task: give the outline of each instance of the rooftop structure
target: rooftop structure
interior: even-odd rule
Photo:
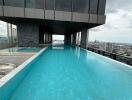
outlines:
[[[52,42],[52,34],[56,34],[65,35],[65,43],[71,43],[71,35],[73,35],[73,42],[75,42],[76,34],[77,32],[81,32],[82,39],[81,44],[82,47],[86,47],[86,41],[88,36],[88,32],[87,30],[93,27],[104,24],[105,22],[105,8],[106,0],[0,0],[0,20],[1,20],[17,25],[18,38],[18,42],[19,46],[30,47],[34,46],[38,46],[39,44],[50,43]]]

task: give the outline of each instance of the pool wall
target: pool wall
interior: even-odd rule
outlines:
[[[37,59],[38,59],[42,52],[43,52],[48,48],[45,48],[43,49],[35,55],[21,65],[15,69],[7,75],[0,80],[0,100],[9,100],[9,99],[11,96],[13,92],[16,88],[22,81],[27,74],[30,70],[32,65],[36,60]]]

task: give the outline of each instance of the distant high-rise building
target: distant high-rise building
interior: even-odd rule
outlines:
[[[106,51],[112,53],[113,49],[113,44],[111,43],[106,43]]]

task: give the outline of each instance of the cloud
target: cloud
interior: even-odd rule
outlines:
[[[98,32],[100,30],[100,26],[99,28],[94,28],[89,31]]]
[[[113,0],[107,0],[106,13],[107,17],[106,18],[106,24],[93,29],[92,30],[91,32],[90,30],[90,40],[96,40],[112,42],[123,42],[132,43],[132,14],[132,0],[117,0],[111,1]],[[99,30],[97,31],[92,31],[94,30]]]
[[[113,0],[107,0],[107,7],[106,5],[107,10],[110,10],[111,9],[116,11],[118,9],[129,10],[131,8],[132,4],[132,0],[117,0],[111,1]]]

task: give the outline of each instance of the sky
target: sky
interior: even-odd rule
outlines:
[[[53,35],[53,40],[64,40],[64,36],[62,35]]]
[[[97,28],[90,29],[89,41],[94,41],[96,40],[106,42],[111,42],[128,43],[132,43],[132,0],[107,0],[106,9],[106,24],[101,26],[95,27]]]

